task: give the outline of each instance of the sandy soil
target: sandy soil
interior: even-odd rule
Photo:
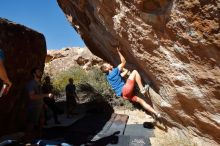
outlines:
[[[131,110],[120,108],[114,108],[115,112],[115,113],[122,114],[127,114],[129,117],[127,124],[142,124],[147,121],[152,123],[153,119],[150,115],[147,115],[144,111],[136,109],[135,110]],[[166,138],[169,137],[166,132],[163,131],[156,127],[155,127],[154,131],[155,137],[151,137],[150,139],[152,146],[160,146],[164,145],[165,146],[166,144],[166,142],[164,142],[164,138],[162,137],[166,136]]]

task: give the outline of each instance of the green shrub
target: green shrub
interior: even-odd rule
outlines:
[[[88,71],[85,70],[79,67],[73,67],[75,68],[70,68],[70,69],[57,74],[53,77],[52,76],[54,88],[56,88],[58,91],[63,92],[65,91],[65,87],[68,83],[69,78],[73,78],[74,82],[74,83],[77,87],[79,84],[83,84],[87,83],[89,84],[96,90],[101,94],[106,93],[106,91],[110,89],[107,82],[106,83],[105,75],[98,69],[100,68],[94,68]]]
[[[99,68],[95,67],[94,67],[88,71],[85,70],[80,67],[73,67],[75,68],[70,68],[70,69],[57,74],[56,75],[52,77],[52,80],[54,88],[57,92],[65,92],[65,87],[68,83],[69,78],[73,78],[74,83],[76,86],[77,90],[81,90],[78,88],[83,87],[79,85],[84,85],[88,84],[93,87],[94,92],[96,92],[104,97],[106,97],[106,100],[113,106],[122,106],[126,108],[132,109],[135,106],[128,101],[120,97],[116,97],[113,91],[109,85],[106,79],[105,74],[103,74]],[[91,90],[89,89],[84,89],[87,90]]]
[[[75,68],[71,68],[68,70],[58,73],[54,76],[52,78],[53,85],[56,90],[60,92],[64,92],[65,90],[66,85],[69,83],[69,78],[73,78],[74,84],[76,85],[80,84],[82,80],[84,80],[87,76],[85,71],[79,67],[73,67]]]

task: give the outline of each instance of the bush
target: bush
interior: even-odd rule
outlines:
[[[70,68],[69,70],[59,73],[53,77],[52,76],[54,88],[56,88],[58,91],[63,92],[65,91],[65,87],[68,83],[69,78],[73,78],[74,84],[78,87],[79,84],[83,84],[87,83],[89,84],[96,90],[100,93],[102,93],[109,89],[108,84],[105,79],[105,77],[101,71],[97,68],[94,68],[89,71],[87,71],[83,69],[80,67],[73,67],[75,68]]]
[[[69,78],[73,78],[74,84],[76,85],[80,83],[82,79],[84,79],[86,76],[86,72],[82,69],[79,67],[73,67],[75,68],[70,68],[70,69],[59,73],[52,77],[52,79],[53,85],[56,90],[60,92],[65,92],[65,88],[66,86],[69,82]]]
[[[132,104],[128,101],[123,99],[120,97],[116,97],[113,90],[112,90],[107,81],[105,76],[101,71],[99,68],[95,67],[88,71],[85,70],[80,67],[73,67],[75,68],[70,68],[70,69],[57,74],[53,77],[52,78],[53,85],[55,90],[58,92],[65,92],[65,87],[68,83],[69,78],[73,78],[74,84],[76,85],[77,91],[78,91],[82,92],[83,90],[89,92],[87,91],[91,90],[90,92],[96,93],[101,95],[101,96],[105,97],[108,102],[113,106],[123,106],[126,108],[132,109],[133,108],[133,104]],[[87,101],[91,101],[95,99],[90,99]]]

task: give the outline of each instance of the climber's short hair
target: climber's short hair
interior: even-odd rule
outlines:
[[[104,73],[108,73],[108,69],[106,65],[107,65],[107,63],[103,63],[100,68],[100,70]]]

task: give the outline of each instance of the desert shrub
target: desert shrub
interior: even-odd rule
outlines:
[[[107,82],[106,83],[105,75],[97,68],[95,68],[95,67],[88,71],[85,70],[80,67],[73,67],[75,68],[70,68],[69,70],[59,73],[54,76],[52,81],[54,86],[58,91],[63,92],[65,91],[65,87],[68,83],[69,78],[73,78],[74,84],[78,87],[79,84],[83,84],[87,83],[89,84],[96,90],[101,94],[103,94],[111,92]]]
[[[114,93],[114,92],[109,85],[104,74],[101,72],[99,68],[95,67],[87,71],[83,69],[80,67],[73,67],[75,68],[70,68],[70,69],[57,74],[53,77],[52,78],[53,85],[55,90],[58,92],[63,92],[65,91],[65,87],[68,83],[69,78],[73,78],[74,83],[76,86],[77,90],[81,92],[85,91],[93,93],[99,94],[104,97],[105,97],[106,101],[112,105],[113,106],[122,106],[126,108],[132,109],[134,106],[129,101],[125,100],[120,97],[117,97]],[[90,101],[97,100],[96,97],[90,97],[86,96],[89,98],[92,98],[87,101]]]
[[[80,92],[84,92],[85,93],[85,97],[83,97],[84,101],[94,103],[102,103],[106,102],[113,107],[124,107],[124,108],[133,110],[135,107],[136,106],[127,100],[125,100],[121,97],[119,97],[115,96],[114,92],[112,91],[110,87],[109,88],[110,91],[106,92],[103,94],[102,94],[94,88],[90,84],[86,83],[84,84],[80,84],[78,87]]]
[[[64,92],[65,90],[66,85],[69,83],[69,78],[73,78],[74,84],[76,85],[80,84],[83,80],[87,80],[84,78],[87,78],[87,74],[86,73],[82,68],[78,67],[73,67],[75,68],[71,68],[65,71],[63,71],[59,73],[58,73],[54,76],[52,78],[53,85],[56,90],[60,92]]]

